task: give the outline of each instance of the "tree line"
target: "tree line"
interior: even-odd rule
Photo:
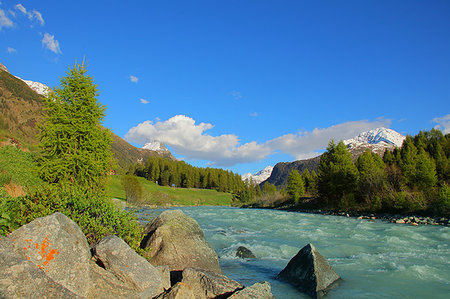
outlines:
[[[222,192],[226,192],[234,194],[236,200],[243,202],[247,202],[252,200],[261,192],[260,188],[251,181],[243,181],[240,175],[231,171],[215,168],[205,167],[207,168],[195,167],[182,161],[173,161],[166,158],[158,157],[149,157],[145,163],[139,163],[131,166],[127,173],[145,178],[162,186],[171,186],[181,188],[190,188],[213,189]]]
[[[326,151],[322,156],[319,164],[317,177],[308,180],[309,173],[301,175],[294,170],[289,176],[286,192],[298,202],[305,190],[305,185],[309,184],[311,190],[316,191],[322,207],[326,208],[344,210],[365,210],[379,212],[430,212],[434,214],[449,215],[450,211],[450,190],[449,186],[450,168],[449,160],[450,144],[449,134],[445,135],[439,130],[434,129],[412,136],[407,136],[401,148],[397,148],[392,151],[386,150],[382,157],[368,150],[361,155],[355,160],[343,142],[336,144],[332,140],[329,144]]]

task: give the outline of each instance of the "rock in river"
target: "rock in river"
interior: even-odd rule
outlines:
[[[340,277],[333,269],[324,258],[316,249],[312,244],[308,244],[299,251],[296,256],[293,257],[285,268],[279,273],[278,278],[287,281],[296,287],[301,291],[309,295],[314,298],[319,298],[325,295],[326,291],[333,287]]]
[[[252,252],[252,251],[243,246],[239,246],[236,252],[236,256],[242,258],[256,258],[256,257]]]

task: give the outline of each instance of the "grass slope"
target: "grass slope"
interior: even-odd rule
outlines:
[[[218,192],[214,190],[199,189],[174,188],[166,186],[160,186],[143,178],[139,177],[139,180],[142,184],[146,194],[146,200],[145,204],[161,206],[170,205],[190,206],[199,205],[213,205],[215,206],[232,205],[232,195],[229,193]],[[120,175],[110,176],[107,191],[108,197],[126,200],[126,196],[124,188],[123,188]]]

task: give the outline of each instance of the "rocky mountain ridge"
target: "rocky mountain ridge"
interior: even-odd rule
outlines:
[[[365,150],[369,149],[373,152],[382,155],[386,149],[392,150],[396,147],[401,147],[403,142],[406,137],[393,130],[382,127],[378,128],[364,132],[353,138],[349,139],[343,141],[347,146],[352,155],[356,157],[363,153]]]

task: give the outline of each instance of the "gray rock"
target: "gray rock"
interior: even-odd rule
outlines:
[[[25,259],[19,255],[8,250],[3,250],[0,254],[0,298],[81,298],[49,277],[43,270],[38,268],[35,263]]]
[[[151,298],[164,292],[163,282],[161,278],[159,270],[148,262],[146,259],[140,256],[121,239],[115,236],[107,236],[94,246],[94,255],[104,266],[106,270],[114,274],[118,279],[137,291],[142,298]]]
[[[162,282],[161,286],[162,286],[163,289],[167,290],[171,288],[171,277],[170,270],[168,266],[156,266],[156,267],[159,272]]]
[[[243,246],[239,246],[236,252],[236,256],[242,258],[256,258],[256,256],[250,250]]]
[[[186,268],[182,274],[182,282],[190,286],[193,290],[196,297],[200,299],[209,298],[225,298],[229,296],[236,291],[242,289],[243,287],[241,284],[221,274],[216,273],[212,272],[203,271],[199,269],[191,268]]]
[[[32,285],[30,281],[40,281],[47,282],[51,280],[71,292],[84,298],[88,295],[90,284],[89,260],[91,256],[87,241],[82,231],[72,220],[59,212],[46,217],[38,218],[14,231],[6,238],[2,238],[2,254],[12,253],[16,259],[8,259],[8,263],[1,263],[0,268],[3,274],[19,269],[18,276],[11,276],[17,278],[22,276],[27,279],[14,281],[14,286],[6,286],[6,280],[3,280],[2,287],[8,290],[12,288],[28,289],[28,286]],[[51,289],[58,293],[59,288],[55,287]],[[8,277],[8,275],[1,275],[0,277]],[[34,292],[38,287],[33,287]],[[18,264],[13,265],[14,261]]]
[[[144,237],[141,243],[141,247],[149,250],[144,254],[153,265],[168,265],[171,271],[181,271],[188,267],[200,268],[201,269],[218,273],[222,273],[219,263],[217,255],[212,247],[205,241],[203,232],[197,222],[193,219],[187,216],[180,210],[167,210],[162,213],[144,228]]]
[[[296,287],[301,291],[313,297],[313,298],[322,297],[330,288],[334,286],[336,281],[340,279],[340,278],[324,258],[316,249],[312,244],[308,244],[299,251],[296,256],[293,257],[285,268],[279,273],[278,278],[287,281]]]
[[[135,290],[122,281],[119,280],[115,275],[110,272],[99,266],[93,261],[91,261],[91,278],[92,282],[88,297],[88,298],[97,299],[123,298],[132,299],[140,299],[139,293]]]
[[[247,287],[242,290],[238,291],[232,295],[232,299],[271,299],[275,298],[272,293],[270,283],[266,281],[263,282],[257,283],[254,284],[254,285]]]
[[[154,299],[197,299],[198,297],[194,294],[194,290],[191,286],[187,284],[182,282],[178,282],[169,290],[161,294],[157,297]]]

